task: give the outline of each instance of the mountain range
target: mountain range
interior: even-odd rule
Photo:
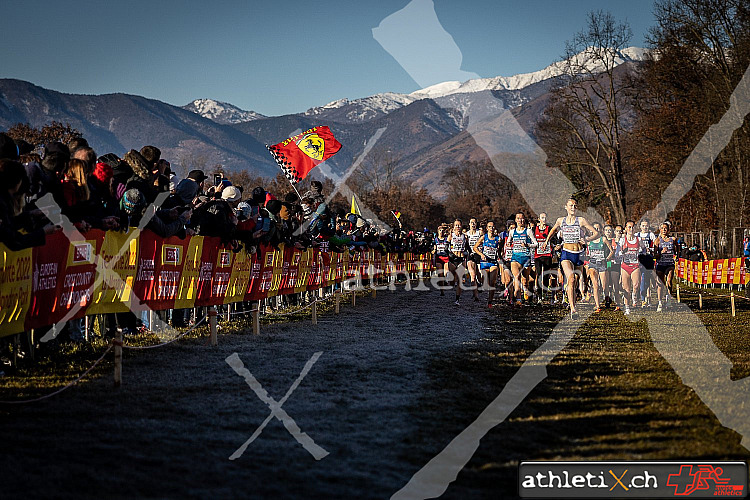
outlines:
[[[563,60],[536,72],[508,77],[481,78],[462,82],[444,82],[407,94],[389,92],[352,100],[345,98],[295,114],[269,117],[212,99],[197,99],[182,107],[138,96],[124,94],[86,95],[66,94],[42,88],[28,82],[11,79],[0,79],[0,130],[21,122],[40,127],[53,121],[67,123],[82,132],[99,154],[110,152],[118,154],[150,144],[157,146],[179,171],[194,168],[210,169],[219,163],[226,171],[249,170],[251,174],[272,177],[279,172],[264,145],[276,143],[300,131],[316,125],[328,125],[344,147],[326,164],[333,172],[342,175],[362,153],[368,141],[382,130],[375,149],[395,161],[395,174],[425,188],[439,198],[446,194],[442,173],[466,160],[480,160],[488,158],[466,130],[470,119],[510,110],[523,130],[530,135],[550,96],[550,90],[562,82],[564,65]],[[633,47],[622,51],[617,60],[619,71],[624,71],[645,58],[645,50]],[[574,57],[586,57],[584,52]]]

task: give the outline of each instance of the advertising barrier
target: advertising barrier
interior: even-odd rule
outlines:
[[[368,248],[335,254],[314,247],[303,251],[293,248],[261,246],[255,254],[249,254],[243,249],[235,253],[216,237],[162,238],[147,230],[140,232],[132,227],[128,232],[90,230],[79,240],[70,242],[62,232],[48,236],[45,245],[15,252],[0,244],[0,337],[88,315],[145,310],[179,309],[259,300],[280,295],[314,290],[360,276],[364,279],[384,276],[389,261],[394,269],[430,272],[432,268],[431,254],[384,254]]]
[[[679,278],[694,284],[705,285],[724,284],[747,285],[749,276],[744,265],[744,259],[738,258],[711,260],[700,262],[695,262],[680,258],[677,265],[676,271]]]

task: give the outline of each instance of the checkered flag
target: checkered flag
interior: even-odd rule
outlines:
[[[276,146],[270,146],[266,145],[267,148],[277,164],[281,169],[284,174],[293,185],[302,180],[293,166],[291,161],[289,161],[283,151],[282,151]]]
[[[336,140],[333,134],[327,126],[317,126],[274,145],[266,146],[273,158],[289,181],[294,185],[304,179],[312,169],[332,156],[341,149],[342,145]]]

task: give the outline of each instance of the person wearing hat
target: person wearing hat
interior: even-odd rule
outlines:
[[[27,197],[27,202],[32,202],[40,198],[50,192],[57,200],[61,200],[61,182],[64,171],[70,158],[70,156],[67,146],[59,142],[53,142],[47,144],[44,149],[42,160],[38,163],[34,161],[23,164],[29,181],[29,187]]]
[[[231,185],[224,188],[221,193],[221,199],[229,203],[232,208],[236,208],[241,200],[242,194],[240,190],[236,187]]]
[[[128,180],[126,184],[126,190],[137,189],[142,193],[146,200],[147,204],[153,203],[156,199],[158,192],[157,188],[155,184],[156,178],[152,172],[151,166],[148,162],[138,151],[130,150],[123,158],[127,164],[132,170],[133,174]]]
[[[131,221],[134,217],[139,219],[147,205],[144,195],[138,189],[127,189],[120,200],[120,209]]]
[[[90,192],[89,204],[91,211],[101,218],[100,224],[94,224],[95,227],[105,230],[115,230],[119,229],[119,204],[114,189],[114,170],[109,164],[102,162],[97,162],[92,173],[88,178],[88,184]]]
[[[61,230],[60,226],[56,226],[50,223],[41,228],[35,228],[24,233],[19,231],[18,216],[20,215],[22,206],[17,203],[18,198],[23,196],[25,189],[28,185],[24,168],[19,162],[7,159],[0,159],[0,241],[12,251],[18,251],[30,247],[43,245],[47,235]]]
[[[222,198],[211,200],[197,207],[194,212],[190,223],[190,227],[196,234],[208,236],[218,236],[226,243],[234,239],[234,235],[238,219],[233,210],[241,202],[241,193],[237,187],[231,186],[222,191]]]
[[[202,170],[191,170],[186,178],[179,182],[175,190],[175,196],[178,198],[179,204],[186,205],[192,204],[193,200],[203,191],[204,182],[207,177]]]
[[[4,133],[0,133],[0,159],[18,160],[20,155],[19,147],[16,143],[11,137]]]

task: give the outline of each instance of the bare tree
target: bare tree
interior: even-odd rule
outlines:
[[[389,150],[377,149],[373,149],[367,156],[361,165],[353,175],[352,184],[368,191],[390,191],[396,180],[396,168],[400,158]]]
[[[24,140],[34,147],[37,147],[51,142],[58,141],[67,144],[73,139],[82,137],[82,134],[68,123],[63,124],[54,120],[51,124],[45,125],[40,129],[33,127],[29,124],[23,124],[19,123],[8,129],[7,134],[12,138],[18,140]]]
[[[617,77],[615,70],[624,60],[622,50],[628,46],[632,33],[628,23],[618,23],[609,12],[597,11],[588,14],[587,27],[566,44],[563,66],[565,73],[565,85],[556,89],[550,104],[538,126],[537,133],[551,162],[561,167],[564,172],[582,178],[585,185],[579,187],[587,194],[591,203],[595,205],[606,201],[614,219],[624,223],[626,216],[626,203],[621,144],[625,115],[623,111],[627,103],[628,79]]]
[[[185,173],[185,175],[192,170],[204,170],[205,172],[208,163],[208,159],[206,155],[200,154],[183,153],[180,156],[177,163],[180,165]]]

